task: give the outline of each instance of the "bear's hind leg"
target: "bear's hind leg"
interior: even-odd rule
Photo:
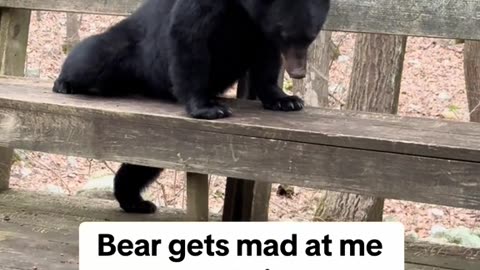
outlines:
[[[122,209],[128,213],[144,213],[146,214],[155,212],[157,208],[155,204],[142,198],[141,192],[154,181],[164,169],[123,163],[115,176],[114,183],[114,194]]]

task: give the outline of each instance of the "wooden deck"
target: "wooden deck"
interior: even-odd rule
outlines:
[[[161,208],[159,213],[150,215],[128,215],[121,212],[114,201],[55,195],[11,190],[0,193],[0,270],[78,270],[78,225],[85,221],[188,221],[185,211]],[[438,246],[424,243],[406,243],[406,270],[480,270],[480,250],[455,247]],[[211,214],[210,221],[220,221],[220,216]]]
[[[180,210],[160,209],[159,214],[145,215],[127,215],[120,211],[116,202],[105,200],[42,194],[38,193],[22,192],[10,190],[0,193],[0,270],[8,270],[71,270],[78,269],[78,227],[82,222],[91,221],[188,221],[186,213]],[[219,221],[221,217],[212,215],[210,219]]]

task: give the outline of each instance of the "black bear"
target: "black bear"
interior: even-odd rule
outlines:
[[[267,110],[297,111],[303,109],[303,102],[298,96],[289,96],[276,85],[283,58],[287,72],[293,78],[299,79],[304,77],[306,72],[307,50],[322,28],[330,8],[330,0],[147,0],[137,11],[103,33],[88,38],[79,43],[67,57],[53,88],[53,92],[69,94],[84,94],[108,96],[138,94],[153,98],[171,99],[185,105],[189,117],[205,119],[216,119],[230,116],[233,112],[225,105],[216,98],[248,72],[250,86]],[[155,205],[142,199],[140,192],[159,175],[162,169],[123,164],[115,177],[115,195],[121,206],[127,212],[149,213],[155,211]]]

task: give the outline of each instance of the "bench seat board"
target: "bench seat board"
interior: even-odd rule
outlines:
[[[192,221],[184,211],[176,209],[160,208],[159,213],[148,215],[140,215],[126,214],[120,211],[116,202],[107,200],[53,195],[37,192],[30,192],[10,190],[0,193],[0,270],[78,270],[78,230],[80,223],[90,221]],[[215,222],[220,220],[219,215],[211,215],[210,219]]]
[[[50,91],[51,83],[1,79],[0,84],[0,146],[45,152],[175,169],[180,170],[316,188],[467,208],[480,209],[480,152],[480,124],[419,119],[405,119],[401,117],[308,108],[304,112],[290,113],[264,111],[258,103],[242,101],[232,102],[235,117],[214,121],[192,119],[186,116],[182,106],[157,101],[98,98],[55,94]]]
[[[51,195],[39,192],[32,192],[16,190],[0,191],[0,262],[0,270],[30,270],[34,269],[63,270],[73,270],[78,269],[78,227],[80,223],[88,221],[190,221],[184,211],[165,208],[160,208],[158,213],[150,215],[130,215],[122,213],[114,201],[69,196]],[[418,242],[412,243],[408,241],[405,245],[406,249],[406,269],[414,270],[431,270],[435,269],[450,270],[475,270],[480,268],[480,250],[436,245]],[[221,216],[210,214],[210,221],[219,221]]]
[[[396,0],[361,0],[332,0],[332,7],[324,29],[333,31],[362,32],[417,36],[469,39],[480,40],[480,7],[477,0],[448,1],[444,0],[404,0],[400,2]],[[141,4],[143,0],[106,0],[102,1],[94,0],[0,0],[0,7],[19,8],[38,10],[44,10],[119,15],[128,15]]]

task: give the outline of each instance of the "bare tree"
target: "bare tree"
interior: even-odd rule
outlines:
[[[464,50],[464,67],[466,87],[470,116],[470,121],[475,122],[480,122],[480,41],[465,41]]]
[[[79,31],[81,24],[82,16],[75,13],[67,13],[66,26],[66,37],[65,42],[63,46],[63,50],[66,55],[80,40]]]
[[[357,34],[353,66],[346,109],[364,111],[395,114],[397,112],[406,43],[406,37],[371,34]],[[322,221],[382,221],[384,200],[380,198],[343,193],[326,191],[318,207],[315,219]]]

